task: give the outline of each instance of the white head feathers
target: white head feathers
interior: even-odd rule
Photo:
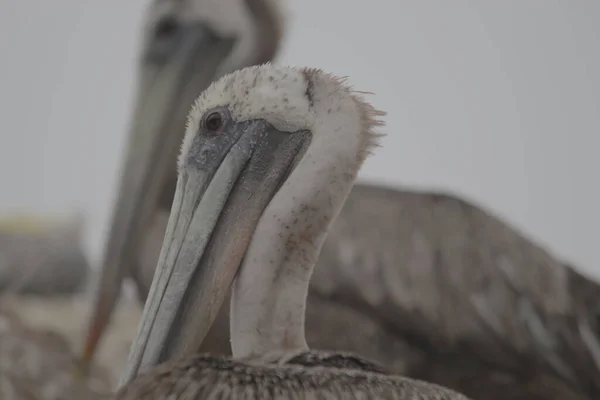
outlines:
[[[188,117],[186,132],[182,145],[181,156],[186,155],[189,151],[193,138],[197,133],[201,118],[205,112],[215,107],[227,106],[234,121],[239,122],[255,119],[264,119],[281,131],[294,132],[300,130],[310,130],[313,134],[313,142],[318,141],[321,149],[353,147],[343,153],[357,156],[357,170],[372,148],[378,145],[377,140],[381,135],[375,132],[375,128],[384,124],[377,118],[386,114],[376,110],[362,99],[360,93],[353,91],[343,79],[316,69],[290,67],[265,64],[246,68],[231,73],[212,83],[197,99]]]

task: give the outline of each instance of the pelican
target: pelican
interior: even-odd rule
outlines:
[[[600,288],[506,224],[475,205],[450,195],[396,190],[356,184],[330,230],[309,289],[306,313],[306,337],[312,348],[352,351],[383,364],[395,373],[439,383],[477,399],[591,399],[600,394],[600,352],[597,301]],[[192,91],[199,94],[213,77],[275,57],[283,28],[276,1],[230,0],[220,8],[209,0],[161,1],[151,6],[146,31],[146,49],[142,61],[142,81],[130,152],[107,250],[102,280],[83,355],[85,363],[90,361],[126,273],[135,278],[142,301],[150,288],[176,182],[175,157],[184,124],[184,109],[191,104]],[[228,305],[217,317],[200,348],[215,354],[230,354]],[[206,44],[193,49],[185,44],[195,40]],[[151,152],[150,143],[157,143],[162,151]],[[150,81],[144,71],[155,71],[156,77]]]
[[[311,352],[307,345],[304,330],[305,305],[310,277],[329,227],[339,212],[366,157],[377,144],[380,113],[367,103],[340,78],[315,69],[265,65],[242,69],[218,80],[201,95],[191,111],[178,165],[179,178],[159,263],[125,372],[122,379],[127,386],[116,395],[118,399],[179,397],[188,399],[313,398],[357,399],[362,398],[400,399],[467,399],[462,395],[435,385],[389,375],[370,363],[352,355]],[[233,284],[230,316],[232,358],[205,355],[182,359],[199,346],[218,312]],[[168,360],[178,360],[132,381],[138,372]]]

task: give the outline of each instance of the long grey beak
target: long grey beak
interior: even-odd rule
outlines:
[[[100,281],[82,355],[82,369],[87,368],[109,319],[120,291],[122,281],[125,275],[132,272],[132,266],[137,260],[141,239],[157,207],[170,209],[176,178],[176,161],[185,126],[187,114],[194,100],[212,81],[221,63],[228,55],[233,45],[233,39],[216,37],[208,28],[198,24],[191,26],[175,26],[169,30],[170,36],[158,36],[150,40],[142,59],[135,112],[127,150],[126,159],[103,262]],[[147,293],[140,293],[142,299]]]
[[[158,265],[134,343],[119,386],[127,385],[140,371],[165,361],[193,354],[198,349],[214,320],[234,279],[263,211],[281,186],[310,141],[310,134],[305,131],[293,133],[280,132],[261,119],[236,124],[222,135],[230,139],[218,142],[197,135],[180,171],[172,209]]]

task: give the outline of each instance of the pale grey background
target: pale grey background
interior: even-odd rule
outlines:
[[[287,0],[289,28],[280,62],[316,66],[350,77],[357,88],[377,93],[371,99],[377,107],[388,111],[385,145],[366,165],[361,175],[363,180],[452,190],[497,211],[524,231],[599,278],[600,266],[597,259],[600,193],[597,180],[600,125],[600,2],[596,0],[553,1],[539,0],[466,1],[390,0]],[[141,12],[149,0],[0,0],[0,212],[37,210],[64,214],[76,206],[88,212],[87,244],[94,261],[98,262],[116,184],[124,137],[130,119]]]

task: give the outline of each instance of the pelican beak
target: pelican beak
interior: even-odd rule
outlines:
[[[112,312],[124,277],[136,261],[140,246],[140,240],[159,204],[170,210],[175,183],[177,157],[185,126],[187,114],[194,100],[212,81],[221,63],[232,49],[233,39],[218,37],[205,26],[197,24],[179,28],[166,41],[164,37],[151,39],[141,60],[141,69],[134,117],[127,150],[125,166],[122,176],[104,259],[93,311],[86,336],[80,368],[82,373],[87,369]],[[140,297],[144,298],[146,294],[140,292]]]
[[[121,386],[126,385],[141,371],[168,360],[181,358],[196,352],[218,313],[238,270],[262,213],[303,154],[312,137],[307,130],[291,133],[279,131],[263,120],[253,120],[234,124],[223,133],[218,141],[198,135],[194,139],[190,151],[183,159],[169,221],[157,269],[125,370],[121,378]]]

